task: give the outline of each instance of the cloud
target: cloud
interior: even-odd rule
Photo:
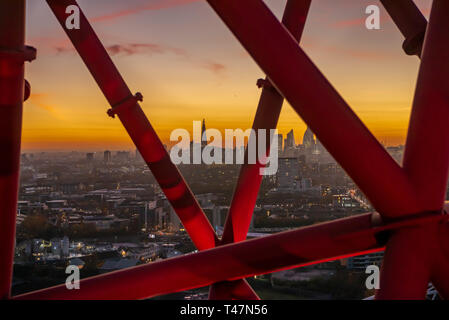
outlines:
[[[179,56],[184,57],[188,56],[185,50],[178,48],[151,43],[135,43],[131,44],[116,44],[105,47],[110,55],[125,55],[127,56],[137,54],[165,54],[170,53]]]
[[[131,15],[138,14],[145,11],[151,11],[165,9],[169,8],[188,4],[201,1],[202,0],[160,0],[155,2],[153,0],[151,4],[148,4],[129,9],[125,9],[120,11],[104,15],[95,17],[90,21],[95,22],[102,22],[116,19],[124,17]]]
[[[113,44],[105,47],[106,49],[111,56],[127,56],[147,54],[148,55],[152,55],[159,54],[157,55],[171,54],[179,57],[186,61],[208,70],[214,74],[219,76],[223,76],[227,69],[225,65],[217,61],[201,59],[197,59],[193,57],[185,50],[181,48],[173,47],[161,44],[151,43],[126,43],[124,44]],[[76,51],[71,44],[60,44],[53,47],[57,54],[63,54]]]
[[[227,69],[226,66],[220,63],[211,61],[210,61],[203,63],[203,67],[218,75],[222,75],[226,70]]]
[[[35,106],[43,110],[44,110],[53,116],[59,119],[61,118],[61,117],[56,108],[48,104],[47,99],[48,101],[48,94],[44,93],[31,93],[29,98],[29,102],[33,104]]]
[[[357,26],[365,26],[366,17],[362,18],[349,20],[345,20],[339,21],[333,24],[332,26],[338,28],[343,28]]]

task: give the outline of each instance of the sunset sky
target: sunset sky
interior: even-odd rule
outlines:
[[[192,129],[192,121],[205,118],[208,128],[251,128],[260,94],[255,81],[263,76],[262,72],[204,0],[79,0],[80,5],[102,40],[132,91],[142,93],[144,97],[143,110],[163,141],[167,144],[172,130],[178,128]],[[380,3],[375,0],[313,0],[301,46],[370,129],[384,144],[395,145],[404,143],[419,64],[419,58],[405,55],[401,48],[403,37],[381,7],[381,30],[366,30],[364,23],[366,6]],[[132,149],[133,145],[118,119],[110,119],[105,112],[110,107],[44,1],[28,0],[27,44],[38,48],[38,59],[27,65],[26,77],[32,87],[32,95],[24,105],[23,151],[52,150],[71,150]],[[278,128],[284,134],[294,128],[297,143],[301,142],[306,126],[289,105],[285,103]],[[286,0],[267,0],[266,2],[277,16],[281,17]],[[431,0],[416,0],[417,4],[427,17],[430,10]]]

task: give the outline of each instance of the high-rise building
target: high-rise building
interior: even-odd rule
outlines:
[[[208,138],[207,140],[206,129],[205,119],[203,119],[202,122],[201,140],[201,146],[203,149],[206,145],[207,147]]]
[[[111,151],[107,150],[105,151],[104,152],[104,161],[105,163],[109,163],[110,162],[112,158]]]
[[[279,158],[278,163],[279,161],[279,167],[277,173],[277,177],[278,187],[281,189],[293,189],[296,184],[296,182],[299,178],[300,168],[298,159],[294,157],[286,157],[282,158]]]
[[[288,132],[286,137],[284,147],[284,151],[294,149],[295,147],[295,142],[293,129]]]
[[[314,147],[315,147],[315,141],[314,134],[310,128],[308,126],[303,137],[303,144],[306,149],[308,149]]]
[[[278,144],[278,156],[281,156],[283,148],[283,135],[281,134],[277,134]]]

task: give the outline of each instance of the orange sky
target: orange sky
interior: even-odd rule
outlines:
[[[177,128],[192,129],[192,121],[206,118],[208,128],[250,128],[260,94],[255,81],[264,75],[203,0],[80,0],[79,4],[93,22],[93,26],[112,54],[113,59],[133,92],[142,92],[144,96],[143,109],[162,140],[167,144],[171,130]],[[381,14],[381,30],[367,30],[363,25],[364,9],[374,1],[349,0],[314,0],[301,46],[371,130],[384,144],[393,145],[404,143],[419,63],[418,58],[406,56],[401,49],[403,38],[383,10]],[[78,56],[73,52],[72,47],[44,2],[29,1],[28,16],[27,43],[38,48],[38,59],[27,65],[27,78],[32,86],[32,97],[24,104],[23,151],[40,150],[57,150],[132,149],[132,143],[118,120],[109,118],[105,113],[109,106]],[[306,126],[289,105],[285,104],[277,129],[284,134],[293,128],[299,144]],[[285,4],[285,0],[266,1],[279,18]],[[416,1],[427,15],[431,0]]]

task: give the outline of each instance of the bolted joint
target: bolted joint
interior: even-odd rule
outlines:
[[[412,36],[405,39],[403,43],[402,47],[404,51],[407,55],[415,55],[420,56],[421,54],[422,49],[426,30],[424,30]]]
[[[3,58],[13,59],[22,62],[30,62],[36,59],[37,51],[34,47],[30,46],[23,46],[25,47],[21,50],[13,50],[4,48],[0,48],[0,59]]]
[[[263,78],[257,80],[256,84],[259,89],[262,88],[274,88],[272,84],[269,80],[265,79],[261,79]]]
[[[25,79],[24,82],[24,101],[27,101],[30,96],[31,92],[31,86],[29,82]]]
[[[131,107],[135,105],[139,102],[143,101],[143,95],[139,92],[138,91],[135,95],[131,95],[120,102],[112,106],[107,112],[107,113],[110,117],[115,118],[115,115],[119,113],[122,110]]]

